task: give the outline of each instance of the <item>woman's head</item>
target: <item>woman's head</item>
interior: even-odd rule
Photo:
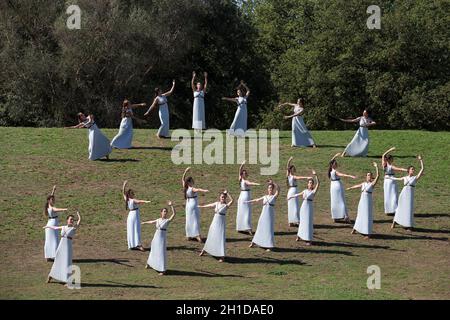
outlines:
[[[194,180],[190,175],[185,181],[185,185],[190,186],[188,187],[192,187],[194,184]]]
[[[268,183],[267,191],[269,195],[273,195],[275,192],[275,186],[273,182],[269,182],[271,183]]]
[[[367,108],[363,110],[363,115],[364,117],[368,117],[369,115],[369,111]]]
[[[47,195],[47,205],[49,205],[53,206],[55,202],[55,197],[53,195],[49,195],[48,197]]]
[[[157,86],[154,90],[154,96],[155,98],[161,95],[161,93],[162,93],[160,88],[158,87]]]
[[[122,108],[128,108],[130,103],[129,104],[129,100],[125,99],[124,100],[122,106]]]
[[[394,159],[392,155],[389,154],[385,156],[385,161],[390,164],[392,164]]]
[[[237,91],[237,95],[240,97],[243,97],[244,95],[242,88],[238,87]]]
[[[166,218],[168,214],[168,212],[167,208],[162,208],[160,212],[161,216],[162,219],[166,219]]]
[[[196,88],[198,92],[199,91],[203,90],[203,86],[201,82],[197,82],[196,84]]]
[[[331,178],[331,172],[332,170],[337,168],[338,165],[336,160],[334,159],[329,162],[328,177]]]
[[[366,182],[372,182],[373,178],[373,176],[372,172],[367,172],[366,175]]]
[[[305,103],[305,99],[302,97],[297,100],[297,104],[303,107]]]
[[[221,203],[225,203],[227,199],[228,196],[227,191],[222,191],[224,192],[221,192],[219,196],[219,200]]]
[[[132,189],[128,189],[126,192],[126,197],[129,199],[133,199],[135,195],[134,191]]]
[[[290,165],[288,168],[289,175],[290,174],[295,174],[296,170],[296,169],[295,165]]]
[[[67,225],[72,226],[74,223],[74,216],[72,215],[68,215],[67,218]]]
[[[77,116],[79,123],[83,122],[87,119],[85,115],[86,114],[84,114],[81,112],[80,111],[77,115]]]
[[[309,190],[313,190],[315,186],[314,180],[312,179],[308,179],[308,182],[307,187]]]
[[[241,169],[241,179],[246,179],[248,178],[248,174],[247,170],[243,169],[242,171]]]
[[[415,172],[415,168],[414,166],[410,166],[407,168],[407,172],[409,176],[413,176]]]

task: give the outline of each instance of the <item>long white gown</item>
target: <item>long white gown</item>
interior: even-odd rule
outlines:
[[[164,137],[168,137],[170,136],[169,129],[170,125],[169,124],[169,116],[168,101],[166,96],[158,96],[157,99],[158,99],[159,111],[159,116],[161,124],[159,129],[158,130],[157,135],[160,136]]]
[[[251,212],[252,208],[251,203],[244,203],[251,200],[251,191],[250,186],[245,183],[245,180],[242,179],[240,182],[240,194],[238,200],[237,208],[236,223],[236,231],[243,231],[252,230],[252,216]]]
[[[205,94],[203,90],[199,91],[194,91],[193,118],[192,124],[192,128],[195,129],[201,130],[202,129],[206,129],[205,112],[205,105],[204,100]]]
[[[200,235],[200,212],[198,206],[198,196],[196,192],[193,192],[192,187],[189,187],[186,192],[186,198],[187,196],[185,209],[186,217],[186,237],[190,238],[194,238]]]
[[[398,203],[398,193],[397,182],[389,178],[394,176],[394,171],[391,165],[387,164],[385,168],[385,174],[383,188],[384,186],[384,209],[386,214],[391,213],[395,213]]]
[[[345,194],[344,187],[341,181],[339,176],[336,175],[336,170],[332,169],[330,173],[330,189],[331,211],[331,215],[332,219],[343,219],[348,217],[348,213],[345,198]]]
[[[288,223],[298,224],[300,221],[300,208],[298,196],[289,200],[289,197],[294,195],[297,194],[297,182],[293,175],[289,175],[287,179],[288,179],[288,183],[289,187],[287,195],[288,201],[287,199],[288,205]]]
[[[56,280],[66,283],[68,282],[70,274],[70,267],[72,264],[73,249],[72,248],[72,240],[75,235],[76,227],[63,226],[61,230],[61,240],[57,249],[55,259],[50,272],[49,276]]]
[[[50,229],[52,228],[46,228],[45,231],[44,255],[46,259],[55,259],[57,249],[60,241],[59,234],[58,230]],[[48,217],[48,221],[46,226],[50,226],[57,227],[59,224],[58,217],[58,213],[54,211],[52,207],[47,208]]]
[[[305,189],[303,192],[303,201],[300,210],[300,223],[297,235],[300,238],[305,241],[313,241],[313,216],[314,218],[313,202],[315,194],[314,190]]]
[[[130,116],[124,116],[121,121],[119,131],[117,135],[112,139],[111,143],[111,147],[119,149],[127,149],[132,148],[133,130],[133,126],[132,117]],[[131,108],[127,108],[125,111],[125,114],[132,114],[133,112]]]
[[[403,178],[404,186],[399,196],[397,210],[396,208],[395,214],[394,221],[400,225],[407,228],[412,228],[414,224],[414,192],[417,181],[417,176],[408,177],[408,176]]]
[[[127,219],[127,236],[128,248],[131,249],[135,248],[141,245],[141,231],[140,212],[139,207],[137,203],[135,203],[134,199],[129,199],[127,204],[129,212]]]
[[[305,147],[312,146],[315,144],[313,139],[304,122],[303,117],[300,115],[292,118],[292,146],[300,147],[303,146]],[[303,111],[303,107],[296,105],[294,109],[294,113],[297,113]]]
[[[275,196],[273,194],[272,196],[266,195],[263,200],[263,206],[261,214],[259,218],[257,228],[254,236],[252,242],[263,248],[272,248],[275,246],[274,241],[274,230],[275,210],[274,208],[276,200]]]
[[[351,141],[347,146],[344,151],[346,155],[354,157],[366,157],[368,153],[369,143],[369,134],[367,125],[373,121],[369,118],[365,118],[364,116],[358,117],[359,123],[359,128]]]
[[[355,223],[353,228],[361,234],[368,235],[372,234],[373,224],[373,204],[372,193],[374,188],[372,183],[364,182],[361,188],[361,195],[358,207],[357,215]]]
[[[150,267],[159,272],[165,272],[167,269],[167,229],[169,225],[170,221],[167,219],[158,218],[156,224],[156,231],[152,240],[151,245],[150,253],[148,258],[147,263]]]
[[[88,149],[89,153],[89,160],[96,160],[104,157],[108,155],[113,151],[110,145],[110,141],[104,135],[94,122],[89,119],[83,122],[84,127],[89,129],[88,133],[89,141],[89,145]]]
[[[214,210],[215,212],[214,217],[209,229],[207,239],[204,246],[203,250],[209,254],[215,257],[225,257],[226,245],[226,221],[227,205],[219,202],[217,202]]]
[[[239,136],[245,135],[245,133],[247,130],[247,99],[244,97],[237,97],[236,100],[238,106],[235,115],[234,119],[231,125],[229,130],[229,134]]]

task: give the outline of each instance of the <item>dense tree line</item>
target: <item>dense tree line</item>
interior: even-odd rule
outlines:
[[[41,126],[62,126],[73,122],[78,111],[93,112],[103,127],[118,127],[121,101],[126,97],[133,102],[152,102],[154,87],[170,88],[172,78],[177,81],[175,95],[169,99],[172,127],[190,127],[192,111],[192,96],[190,81],[192,70],[209,72],[209,89],[206,100],[207,127],[226,128],[231,122],[236,108],[220,100],[222,96],[233,95],[240,80],[244,79],[252,91],[249,107],[250,126],[289,128],[289,122],[283,121],[281,112],[273,111],[278,101],[293,100],[302,95],[307,101],[306,123],[314,129],[342,128],[343,124],[333,120],[328,115],[344,117],[358,115],[363,107],[370,107],[376,120],[385,128],[420,128],[436,130],[448,130],[450,122],[450,94],[449,19],[450,3],[446,0],[427,1],[389,0],[376,1],[381,9],[381,29],[369,30],[366,25],[368,7],[372,1],[358,0],[246,0],[79,0],[70,2],[81,7],[81,30],[69,30],[66,26],[66,0],[8,0],[0,2],[0,125]],[[157,127],[157,114],[153,113],[146,123],[135,123],[142,127]],[[146,110],[139,110],[136,116],[141,117]]]

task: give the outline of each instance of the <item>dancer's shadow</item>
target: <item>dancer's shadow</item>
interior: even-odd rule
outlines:
[[[226,241],[231,243],[234,242],[248,242],[250,243],[252,238],[251,237],[249,234],[248,238],[227,238]]]
[[[415,217],[424,218],[430,218],[441,217],[445,217],[449,218],[450,217],[450,213],[418,213],[414,214]]]
[[[413,155],[409,156],[405,156],[395,155],[395,158],[405,159],[410,158],[415,158],[418,156]],[[381,159],[382,155],[375,155],[377,156],[373,155],[369,155],[371,156],[366,156],[366,158]]]
[[[173,149],[170,147],[159,147],[155,146],[153,147],[133,147],[130,149],[135,150],[157,150],[170,151]]]
[[[429,240],[444,241],[448,241],[448,237],[440,237],[420,236],[400,234],[374,234],[370,236],[372,239],[393,240]]]
[[[345,223],[347,224],[333,225],[314,225],[314,229],[343,229],[350,228],[353,226],[350,224]],[[338,221],[337,223],[339,223]]]
[[[373,223],[383,224],[384,223],[392,223],[393,219],[393,217],[390,219],[374,220]]]
[[[134,162],[139,162],[140,160],[128,158],[118,159],[113,159],[109,158],[111,159],[99,159],[96,161],[111,163],[115,163]]]
[[[314,249],[314,245],[315,246],[320,242],[313,242],[312,246],[305,247],[291,248],[275,248],[274,250],[275,252],[290,253],[298,253],[305,252],[303,253],[328,254],[340,254],[348,256],[354,256],[353,252],[347,251],[333,250],[329,250],[317,249],[319,250]]]
[[[222,274],[205,271],[200,272],[194,271],[174,270],[168,270],[166,274],[166,276],[188,276],[209,277],[232,277],[243,278],[245,277],[240,275],[226,274]],[[228,256],[225,260],[225,263],[228,262]]]
[[[274,232],[274,235],[282,236],[287,235],[295,235],[298,233],[295,231],[283,231],[279,232]]]
[[[378,249],[391,250],[400,251],[402,250],[398,250],[392,249],[388,246],[375,245],[365,244],[348,243],[334,242],[330,242],[320,241],[322,242],[317,242],[314,244],[318,246],[329,247],[334,247],[332,246],[341,247],[360,248]]]
[[[273,264],[284,265],[288,264],[297,265],[306,265],[306,263],[300,260],[284,259],[277,259],[268,257],[266,258],[251,257],[247,258],[239,257],[226,257],[226,262],[233,264]],[[275,248],[273,251],[276,252]]]
[[[81,283],[81,288],[86,287],[113,288],[150,288],[155,289],[160,287],[153,286],[149,285],[142,285],[130,284],[107,281],[110,283]]]
[[[450,232],[450,230],[444,229],[436,229],[418,228],[414,227],[413,230],[413,232],[431,233],[440,233],[449,234]]]
[[[342,149],[346,147],[347,146],[335,145],[322,145],[318,144],[317,147],[320,148],[342,148]]]
[[[176,251],[174,250],[183,251],[181,250],[196,252],[200,252],[199,249],[193,247],[183,246],[175,246],[177,247],[173,246],[175,247],[167,247],[167,250],[170,251]]]
[[[110,263],[122,265],[129,267],[133,267],[135,266],[126,263],[124,262],[129,262],[129,260],[123,259],[73,259],[73,262],[76,263]]]

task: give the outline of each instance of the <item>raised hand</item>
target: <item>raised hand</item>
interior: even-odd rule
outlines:
[[[375,162],[373,162],[373,166],[377,168],[378,166],[379,165]]]
[[[173,202],[169,200],[168,203],[167,201],[168,206],[173,206]]]
[[[208,74],[207,72],[204,72],[204,77],[207,78]]]
[[[312,173],[315,177],[317,175],[315,170],[312,170]]]
[[[196,72],[194,70],[192,73],[193,78],[197,77],[196,76]]]
[[[420,155],[418,155],[417,158],[419,161],[423,160],[422,156]]]

